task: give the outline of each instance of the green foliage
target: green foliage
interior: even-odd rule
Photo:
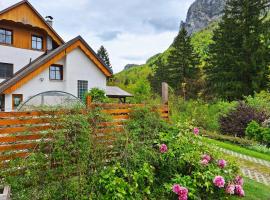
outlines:
[[[269,114],[270,114],[270,93],[267,91],[262,91],[259,93],[255,93],[255,95],[253,96],[249,96],[245,97],[245,99],[246,103],[252,107],[265,112]]]
[[[148,164],[149,163],[144,163],[141,168],[136,171],[128,171],[119,164],[121,163],[116,163],[115,165],[106,169],[101,172],[100,177],[101,177],[99,181],[100,187],[101,192],[100,199],[109,200],[143,199],[150,195],[150,189],[153,183],[154,175],[153,171],[153,167]]]
[[[169,101],[172,120],[175,122],[179,121],[181,122],[190,121],[194,120],[196,126],[200,127],[208,131],[218,131],[219,129],[219,125],[218,120],[221,115],[228,113],[228,111],[236,106],[236,102],[227,102],[223,101],[209,102],[209,103],[199,99],[195,100],[190,100],[186,101],[182,98],[171,95]]]
[[[92,98],[92,102],[97,103],[104,103],[109,101],[108,97],[106,95],[105,91],[98,88],[92,88],[91,90],[87,92],[84,96],[85,100],[87,96],[91,96]]]
[[[237,0],[229,0],[225,8],[225,13],[220,23],[218,28],[214,31],[213,42],[210,46],[208,67],[206,71],[208,87],[208,94],[212,94],[217,97],[229,100],[241,99],[246,96],[267,88],[267,76],[269,73],[269,47],[267,43],[267,35],[269,32],[269,25],[264,21],[267,10],[268,0],[244,0],[244,2]]]
[[[112,68],[110,61],[108,52],[107,51],[104,46],[101,46],[99,50],[97,52],[97,56],[98,54],[99,58],[101,58],[106,65],[111,68]]]
[[[248,126],[245,131],[246,135],[249,139],[253,139],[257,141],[270,147],[270,128],[266,127],[263,127],[255,121],[253,121],[249,123]]]
[[[57,200],[68,199],[80,200],[87,199],[88,165],[89,166],[92,145],[90,135],[91,137],[91,128],[88,122],[88,116],[79,114],[76,110],[70,113],[66,113],[58,119],[54,119],[52,133],[54,139],[50,141],[43,140],[40,145],[40,149],[38,149],[27,158],[23,159],[19,159],[11,162],[9,167],[12,169],[16,169],[16,167],[21,166],[23,170],[15,172],[15,176],[10,176],[11,171],[6,171],[3,175],[5,183],[11,185],[12,189],[13,199],[28,200],[42,199],[46,200],[53,199]],[[65,127],[65,129],[60,129],[59,126]]]

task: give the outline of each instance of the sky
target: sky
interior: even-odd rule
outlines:
[[[143,64],[150,57],[167,49],[178,32],[181,20],[185,20],[186,14],[189,7],[194,0],[28,0],[40,13],[44,17],[49,15],[54,17],[53,27],[65,41],[67,41],[79,35],[83,37],[95,51],[102,45],[106,48],[109,54],[112,66],[115,73],[121,71],[126,64]],[[19,0],[0,0],[0,10],[15,3],[19,2]]]

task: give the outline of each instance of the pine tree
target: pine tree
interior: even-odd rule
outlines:
[[[269,46],[265,46],[264,37],[265,33],[270,32],[266,25],[265,20],[266,15],[269,4],[269,0],[228,0],[228,1],[225,7],[225,12],[218,28],[214,31],[213,42],[209,49],[209,64],[206,69],[208,92],[213,94],[217,97],[229,100],[241,99],[245,95],[249,95],[266,88],[267,84],[267,77],[269,61]]]
[[[162,82],[166,82],[168,81],[167,70],[166,72],[166,67],[162,61],[161,58],[158,58],[153,67],[154,69],[154,74],[152,75],[148,78],[150,82],[151,87],[154,93],[161,94],[161,88]]]
[[[191,43],[191,39],[186,30],[183,26],[182,26],[179,32],[172,45],[172,49],[168,57],[166,69],[167,80],[170,86],[174,88],[177,92],[183,95],[184,97],[196,96],[195,92],[195,83],[197,82],[199,71],[198,64],[199,66],[199,56],[195,52]]]
[[[102,45],[97,52],[97,54],[104,62],[108,67],[112,68],[109,57],[109,55],[107,51],[103,45]]]

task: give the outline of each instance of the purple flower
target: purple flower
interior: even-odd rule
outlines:
[[[161,144],[160,149],[161,154],[162,153],[166,153],[168,150],[167,145],[165,144]]]
[[[235,193],[241,197],[244,197],[245,195],[245,193],[241,185],[236,185],[235,188]]]
[[[227,163],[225,160],[221,159],[222,160],[218,160],[218,165],[221,169],[222,168],[226,167]]]
[[[199,128],[195,127],[193,130],[193,132],[195,135],[199,135]]]
[[[206,159],[204,159],[199,162],[203,165],[206,165],[210,162]]]
[[[208,160],[206,161],[210,162],[211,158],[209,155],[205,154],[202,156],[203,161],[204,160]]]
[[[238,185],[243,186],[244,182],[243,178],[241,176],[237,176],[234,181],[236,185]]]
[[[172,191],[177,194],[180,192],[181,188],[182,187],[178,184],[174,184],[172,188]]]
[[[214,185],[220,188],[223,188],[225,184],[225,181],[223,177],[221,176],[216,176],[213,180]]]
[[[232,195],[234,194],[235,186],[236,185],[230,184],[226,187],[226,193]]]

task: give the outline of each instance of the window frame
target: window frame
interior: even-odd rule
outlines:
[[[54,81],[63,81],[63,66],[64,65],[54,64],[50,66],[49,69],[49,80]],[[57,79],[56,76],[56,72],[60,71],[58,72],[60,72],[60,79]],[[59,70],[51,70],[51,67],[57,67],[61,69]],[[51,71],[54,71],[55,72],[54,77],[51,77]]]
[[[12,77],[13,77],[14,73],[14,64],[10,63],[8,63],[0,62],[0,66],[2,64],[10,65],[12,67],[12,71],[11,76],[2,77],[1,74],[0,72],[0,79],[8,79]]]
[[[12,94],[12,109],[15,110],[23,101],[23,94]],[[20,98],[20,103],[17,107],[15,104],[15,98],[18,97]]]
[[[77,80],[77,97],[82,100],[84,96],[83,96],[88,90],[88,80]],[[87,86],[85,91],[82,95],[81,91],[82,91],[80,86],[84,86],[84,85],[80,85],[80,83],[85,84],[86,84],[86,85]]]
[[[34,34],[32,34],[31,37],[31,49],[36,50],[42,51],[44,47],[43,42],[44,42],[44,38],[42,36]],[[41,49],[37,48],[38,41],[37,40],[38,38],[41,39]],[[37,38],[36,39],[35,42],[36,48],[33,47],[33,40],[34,42],[33,37]]]
[[[0,27],[0,30],[4,30],[5,32],[4,37],[5,35],[5,42],[1,42],[0,40],[0,44],[9,45],[13,45],[13,30],[9,29],[3,28]],[[11,43],[7,43],[6,40],[6,36],[10,36],[6,34],[7,31],[12,33],[11,34],[10,37],[11,35]],[[1,32],[0,35],[2,35]]]

